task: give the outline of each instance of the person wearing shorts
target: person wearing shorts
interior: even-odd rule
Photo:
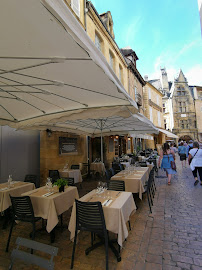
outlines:
[[[187,157],[186,152],[187,154],[187,149],[183,142],[182,141],[179,147],[178,146],[178,151],[180,158],[180,159],[182,166],[183,169],[183,160],[184,162],[184,167],[186,167],[186,161]]]

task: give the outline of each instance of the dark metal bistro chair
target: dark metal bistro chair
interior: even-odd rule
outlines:
[[[35,226],[35,222],[39,221],[42,218],[38,217],[35,217],[34,214],[33,208],[30,197],[28,196],[14,197],[10,196],[11,201],[12,205],[12,212],[13,210],[12,217],[12,221],[8,239],[7,243],[6,252],[8,252],[9,246],[10,241],[13,228],[15,221],[19,221],[28,222],[32,223],[33,228],[33,232],[31,233],[32,237],[32,240],[34,240],[35,236],[35,230],[36,232]]]
[[[125,191],[125,182],[123,181],[116,180],[112,180],[108,182],[108,190],[123,191]]]
[[[62,178],[66,180],[67,180],[68,184],[68,186],[75,186],[74,179],[75,178],[68,177],[66,178]]]
[[[37,175],[36,175],[29,174],[25,176],[25,178],[24,182],[27,182],[34,183],[36,188],[40,186],[38,185],[37,180]]]
[[[76,205],[76,222],[75,235],[73,248],[71,264],[71,269],[73,268],[74,262],[74,258],[78,231],[86,231],[91,232],[91,247],[87,248],[85,252],[87,256],[92,250],[93,250],[102,244],[104,243],[102,242],[101,242],[94,244],[93,243],[94,234],[98,234],[100,237],[101,235],[104,240],[105,245],[106,263],[106,269],[108,270],[108,233],[106,227],[104,215],[102,207],[101,202],[84,202],[76,200],[75,199]]]
[[[80,166],[78,165],[71,165],[71,169],[76,170],[76,169],[80,169]]]
[[[55,181],[56,183],[57,179],[60,179],[60,175],[58,170],[49,170],[49,176],[52,180],[53,185]]]
[[[12,251],[11,256],[11,263],[9,267],[9,270],[11,270],[16,259],[19,260],[19,259],[29,264],[36,265],[43,268],[43,269],[52,270],[54,269],[54,261],[53,263],[54,256],[56,256],[58,252],[58,248],[41,243],[31,240],[19,237],[16,239],[17,248]],[[42,256],[34,255],[29,253],[24,250],[20,248],[23,247],[33,249],[37,251],[41,255],[41,253],[46,256],[46,258],[43,258]],[[48,259],[47,257],[50,257],[52,258]]]

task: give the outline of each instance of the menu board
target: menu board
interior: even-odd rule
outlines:
[[[59,153],[60,155],[67,154],[77,154],[78,152],[78,143],[77,138],[60,137],[59,138]]]

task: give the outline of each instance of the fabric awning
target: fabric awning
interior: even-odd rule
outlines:
[[[180,138],[178,136],[168,131],[163,129],[159,129],[160,132],[164,133],[167,137],[172,138]]]
[[[101,116],[106,117],[109,108],[113,108],[117,111],[120,106],[124,106],[125,110],[133,113],[137,113],[137,106],[134,100],[132,100],[102,54],[96,47],[78,21],[73,15],[63,0],[20,0],[16,1],[10,0],[0,1],[0,34],[1,38],[0,47],[0,125],[8,125],[15,128],[20,128],[41,123],[57,118],[72,116],[77,119],[83,116],[88,109],[89,111],[86,116],[94,115],[94,111]]]
[[[143,139],[152,140],[154,139],[153,136],[152,136],[148,134],[130,134],[131,137],[135,138],[139,138]]]

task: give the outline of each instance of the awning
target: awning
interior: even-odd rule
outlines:
[[[160,129],[158,130],[163,133],[168,137],[171,138],[180,138],[178,136],[166,130]]]
[[[143,139],[152,140],[154,139],[153,136],[152,136],[148,134],[130,134],[131,137],[135,138],[139,138]]]
[[[0,35],[1,39],[0,46],[0,125],[7,125],[19,129],[23,127],[32,125],[58,118],[73,116],[78,119],[88,110],[89,110],[85,117],[94,116],[94,109],[98,115],[106,117],[108,108],[113,108],[117,111],[120,106],[124,106],[126,111],[137,112],[137,105],[128,94],[113,71],[110,67],[102,53],[96,47],[78,21],[73,15],[63,0],[20,0],[16,1],[10,0],[0,1]]]

